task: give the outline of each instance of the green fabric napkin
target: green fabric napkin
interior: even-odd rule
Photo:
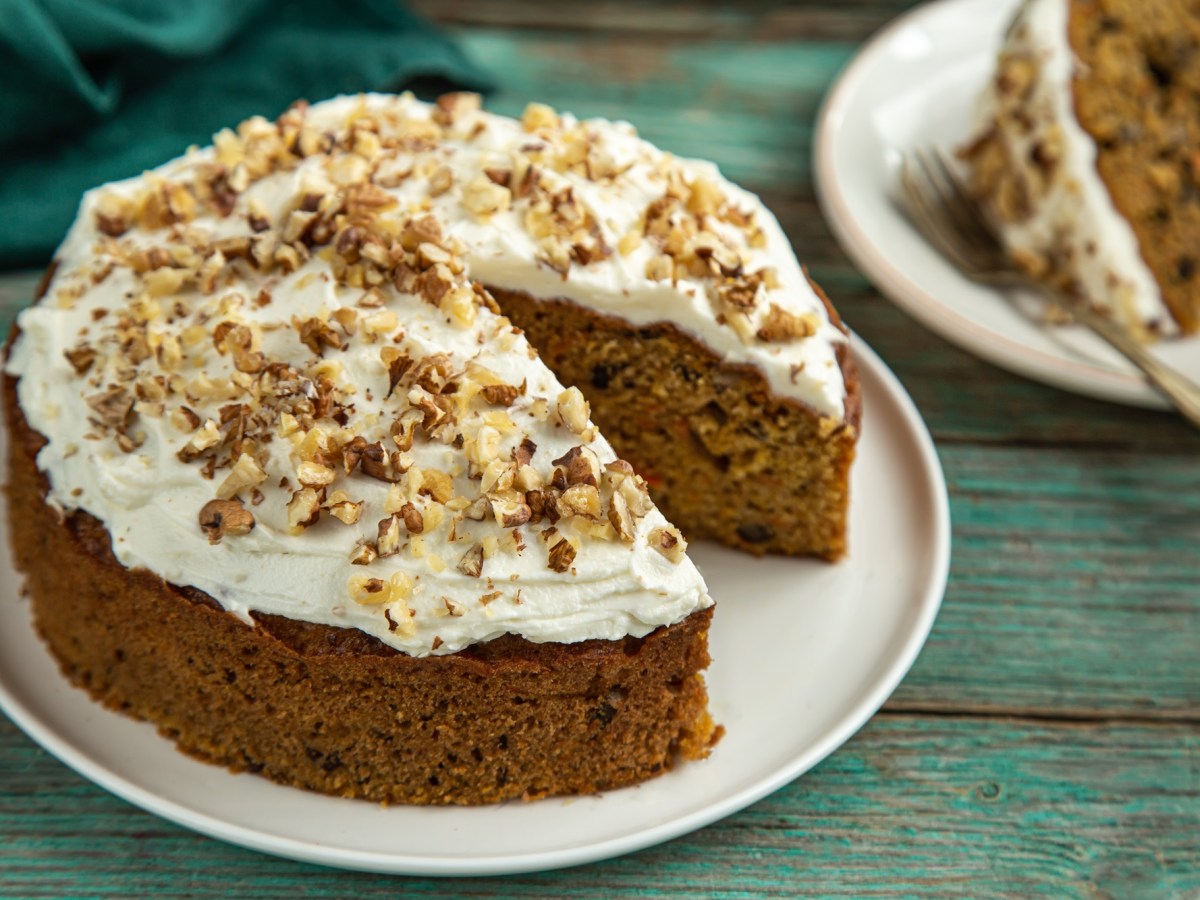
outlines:
[[[97,184],[135,175],[181,154],[191,144],[209,144],[212,133],[254,114],[276,116],[299,97],[314,101],[341,93],[397,89],[418,84],[486,89],[490,81],[441,33],[391,0],[202,0],[4,0],[0,33],[0,268],[45,265],[74,217],[81,193]]]

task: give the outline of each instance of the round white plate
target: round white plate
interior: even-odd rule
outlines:
[[[849,738],[885,701],[914,661],[931,627],[945,587],[949,560],[949,513],[944,479],[928,431],[902,386],[873,352],[856,338],[853,348],[861,371],[866,421],[852,480],[851,556],[840,564],[773,558],[760,560],[713,546],[694,546],[692,553],[719,604],[711,634],[712,665],[707,675],[713,714],[729,731],[707,761],[685,764],[649,783],[588,798],[556,799],[473,808],[382,807],[370,803],[326,797],[203,764],[179,753],[148,724],[135,722],[93,704],[84,692],[68,686],[31,627],[28,603],[20,598],[7,552],[0,559],[0,706],[33,739],[85,777],[148,811],[205,834],[277,855],[346,868],[425,875],[480,875],[540,870],[588,862],[633,851],[692,831],[751,804],[809,769]],[[7,521],[0,523],[0,541],[8,547]]]
[[[817,192],[824,211],[846,253],[880,290],[927,327],[971,353],[1014,372],[1074,392],[1133,405],[1164,408],[1168,404],[1143,381],[1132,366],[1091,333],[1076,326],[1047,326],[1038,319],[1041,308],[1035,297],[1017,292],[1013,296],[966,280],[914,230],[896,202],[897,171],[903,154],[912,147],[936,145],[953,151],[970,137],[977,100],[994,69],[999,42],[1020,0],[937,0],[896,19],[860,50],[827,97],[819,119],[815,155]],[[1153,349],[1163,360],[1200,381],[1200,337],[1160,343]]]

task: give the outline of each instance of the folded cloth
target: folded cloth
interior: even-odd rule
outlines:
[[[45,265],[73,218],[82,192],[96,184],[131,176],[181,154],[189,145],[208,143],[214,131],[254,114],[276,115],[298,98],[316,101],[340,93],[397,89],[418,82],[486,90],[489,79],[445,36],[392,0],[204,0],[6,0],[0,31],[0,183],[0,268]]]

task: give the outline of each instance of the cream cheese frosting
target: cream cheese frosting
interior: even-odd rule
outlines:
[[[453,95],[433,107],[406,96],[367,95],[294,108],[274,123],[257,118],[145,176],[90,191],[57,257],[57,267],[42,301],[23,313],[8,364],[26,420],[49,441],[37,456],[56,506],[89,511],[108,528],[117,560],[206,592],[233,614],[270,613],[308,622],[357,628],[408,654],[449,653],[505,633],[560,643],[644,635],[712,603],[676,529],[650,503],[644,485],[595,430],[580,392],[561,385],[495,305],[483,285],[572,300],[637,323],[671,321],[727,359],[759,366],[778,393],[840,417],[845,391],[834,348],[844,337],[802,272],[777,223],[756,198],[726,182],[710,164],[676,160],[640,140],[628,124],[576,120],[533,105],[521,121],[487,114],[471,96]]]

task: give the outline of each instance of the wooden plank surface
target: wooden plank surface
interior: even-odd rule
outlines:
[[[162,895],[224,899],[236,884],[241,895],[255,898],[424,896],[629,897],[877,896],[1146,898],[1195,896],[1200,890],[1200,848],[1194,838],[1200,783],[1195,764],[1200,742],[1193,728],[1179,723],[1050,724],[1018,719],[880,715],[846,746],[808,775],[747,810],[696,834],[625,857],[566,871],[487,879],[414,879],[341,872],[284,861],[212,841],[128,807],[59,766],[6,723],[0,723],[0,774],[11,787],[0,796],[0,893],[7,897],[117,897]]]
[[[1170,415],[1080,398],[1009,375],[952,347],[905,318],[851,267],[819,215],[809,177],[813,119],[824,91],[860,41],[909,4],[901,0],[734,4],[612,1],[587,4],[422,0],[416,5],[455,28],[469,52],[501,80],[492,107],[511,114],[535,98],[583,114],[628,118],[649,138],[678,153],[717,159],[726,173],[762,194],[847,319],[895,370],[916,400],[935,438],[951,491],[954,550],[947,600],[923,655],[882,714],[817,770],[738,815],[665,846],[576,870],[502,879],[438,881],[349,874],[274,859],[200,837],[136,810],[73,775],[0,718],[0,896],[485,896],[1041,896],[1103,898],[1200,897],[1200,434]],[[10,312],[24,288],[0,293],[0,313]]]

